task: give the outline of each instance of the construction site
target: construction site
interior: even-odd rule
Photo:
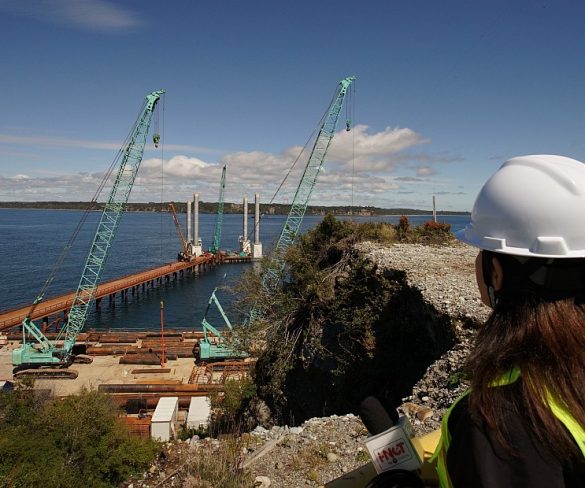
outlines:
[[[174,438],[180,425],[190,429],[206,428],[211,413],[209,394],[222,391],[228,380],[245,378],[253,361],[248,352],[230,344],[223,335],[233,327],[213,289],[198,330],[182,331],[165,330],[163,301],[160,305],[161,331],[86,331],[86,322],[92,306],[99,311],[105,298],[111,306],[118,299],[127,300],[165,282],[181,279],[184,275],[204,272],[206,267],[261,258],[259,195],[255,195],[253,244],[248,238],[248,200],[243,200],[243,224],[239,253],[227,253],[221,250],[226,165],[222,169],[216,222],[212,245],[204,251],[199,234],[199,195],[194,193],[193,200],[187,202],[186,238],[173,203],[169,205],[181,246],[176,262],[104,283],[100,279],[117,229],[140,165],[154,112],[165,91],[159,90],[147,95],[139,116],[104,181],[111,176],[114,180],[91,245],[77,290],[61,296],[45,299],[45,291],[54,278],[55,268],[33,305],[0,313],[0,379],[3,389],[10,390],[18,380],[34,379],[34,387],[58,398],[76,394],[89,389],[107,393],[127,414],[126,421],[136,435],[167,441]],[[295,194],[294,200],[277,242],[271,251],[261,279],[263,293],[271,294],[281,282],[287,251],[298,236],[309,200],[335,131],[344,100],[354,76],[339,81],[335,96],[325,114]],[[256,305],[249,313],[248,322],[254,322],[264,312]],[[162,142],[155,123],[152,141],[156,148]],[[211,324],[210,311],[221,317],[221,323]],[[346,130],[351,128],[347,119]]]
[[[76,363],[67,369],[68,378],[35,378],[35,388],[49,392],[52,396],[61,397],[80,393],[84,389],[93,389],[109,394],[128,415],[127,420],[133,434],[150,437],[152,416],[161,398],[175,398],[178,414],[173,420],[178,424],[186,422],[192,397],[206,397],[212,392],[221,391],[226,381],[232,379],[241,379],[247,374],[250,362],[245,360],[239,361],[226,361],[196,364],[193,356],[200,337],[195,333],[176,333],[170,330],[164,338],[159,334],[150,332],[112,333],[93,332],[80,334],[79,345],[84,346],[91,363]],[[15,334],[9,334],[0,352],[0,379],[12,378],[12,352],[21,345],[21,341],[15,339]],[[205,424],[210,411],[208,407],[204,414]],[[158,438],[169,440],[169,435]]]

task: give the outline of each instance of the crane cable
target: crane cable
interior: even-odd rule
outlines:
[[[132,133],[139,122],[138,118],[144,109],[145,102],[144,102],[136,119],[136,123],[131,129],[124,141],[121,147],[116,154],[100,183],[88,206],[84,211],[72,234],[63,249],[59,257],[53,266],[48,277],[43,286],[40,292],[35,299],[27,314],[27,318],[30,318],[36,307],[42,300],[45,294],[58,272],[61,268],[70,250],[75,242],[91,211],[96,208],[97,201],[103,189],[110,178],[118,161],[129,142]]]
[[[348,93],[348,102],[346,105],[346,125],[348,120],[350,123],[354,117],[355,119],[355,83],[352,83]],[[351,158],[352,162],[351,185],[351,200],[350,215],[353,215],[354,203],[354,189],[355,167],[355,131],[352,131],[352,153]],[[349,123],[347,126],[347,130],[349,130]]]
[[[162,96],[162,133],[160,139],[160,160],[161,164],[160,185],[160,221],[159,244],[159,257],[161,264],[163,261],[163,225],[164,227],[163,218],[165,214],[164,203],[164,146],[165,136],[164,132],[165,128],[165,102],[166,98],[164,93]],[[159,128],[159,120],[160,108],[158,104],[155,108],[155,128],[154,132],[158,134]]]

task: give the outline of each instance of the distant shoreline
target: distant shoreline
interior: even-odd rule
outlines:
[[[387,209],[374,207],[326,206],[308,206],[306,214],[316,216],[331,213],[337,216],[352,216],[361,217],[384,216],[410,216],[427,215],[432,216],[433,212],[429,210],[425,210],[405,208]],[[90,208],[90,202],[58,202],[54,201],[36,202],[0,202],[0,208],[7,209],[37,209],[60,210],[80,210],[84,211]],[[147,203],[127,203],[126,212],[168,212],[169,202],[158,203],[149,202]],[[263,215],[287,215],[291,206],[287,204],[260,204],[260,210]],[[199,212],[203,214],[212,214],[217,213],[217,202],[199,202]],[[224,214],[241,214],[243,210],[243,204],[225,202],[224,207]],[[436,216],[471,215],[466,211],[446,211],[438,210]],[[174,204],[178,213],[186,213],[186,203],[176,202]],[[101,211],[104,207],[104,202],[99,202],[92,205],[91,211]],[[253,216],[254,208],[254,203],[248,203],[248,213]]]

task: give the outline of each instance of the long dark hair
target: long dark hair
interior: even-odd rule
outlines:
[[[574,260],[573,267],[566,259],[560,266],[570,270],[572,290],[530,282],[527,275],[518,272],[518,261],[506,256],[490,254],[490,258],[496,255],[504,270],[504,288],[497,296],[497,302],[491,315],[479,331],[475,345],[467,364],[471,377],[472,392],[469,398],[471,411],[480,414],[502,445],[515,455],[510,440],[500,422],[502,401],[506,398],[516,414],[525,420],[540,443],[562,456],[577,455],[579,451],[573,438],[551,411],[546,401],[548,393],[565,408],[581,426],[585,426],[585,306],[583,302],[583,290],[575,287],[574,276],[581,273],[574,270],[585,267],[585,259]],[[514,367],[520,368],[521,376],[514,398],[510,398],[510,389],[491,387],[493,381]],[[535,264],[533,259],[529,267],[536,270],[539,264],[553,268],[557,265],[549,259]]]

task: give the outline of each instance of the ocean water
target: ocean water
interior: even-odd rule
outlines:
[[[31,304],[41,290],[82,215],[82,211],[27,209],[0,209],[0,311]],[[104,301],[100,312],[91,311],[85,328],[107,329],[160,328],[160,302],[164,301],[164,314],[165,328],[188,329],[199,328],[210,295],[214,287],[232,287],[240,278],[243,272],[258,263],[236,263],[210,268],[197,276],[189,276],[129,298],[127,302],[122,303],[118,298],[113,308]],[[170,215],[166,213],[128,212],[123,215],[102,275],[102,282],[175,261],[180,245],[176,230]],[[47,292],[46,297],[74,291],[77,287],[101,212],[92,212]],[[238,237],[242,234],[242,215],[225,214],[220,248],[227,250],[239,251]],[[286,217],[266,215],[261,219],[260,238],[265,256],[277,239]],[[200,236],[205,250],[211,243],[215,225],[215,214],[200,214]],[[232,307],[233,297],[226,288],[221,288],[217,295],[231,320],[236,323],[241,319]],[[462,228],[470,221],[467,215],[438,217],[451,225],[453,233]],[[314,227],[322,220],[322,216],[305,216],[300,232]],[[398,222],[399,216],[354,217],[353,220]],[[409,217],[411,225],[417,225],[430,219],[428,215]],[[222,325],[219,317],[213,311],[208,318],[212,324]],[[253,216],[250,216],[248,227],[249,238],[253,239]],[[185,215],[178,214],[185,234]]]

